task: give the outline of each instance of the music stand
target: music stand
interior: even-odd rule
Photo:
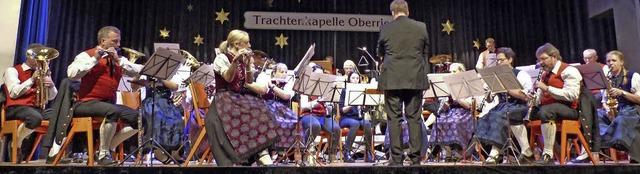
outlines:
[[[363,84],[354,84],[350,83],[346,85],[344,105],[355,106],[378,106],[384,103],[384,91],[377,89],[377,83]],[[375,128],[374,123],[371,123],[371,127],[372,137],[369,137],[373,143],[374,139],[373,135]],[[373,166],[385,164],[380,162],[380,158],[376,158],[377,162]],[[367,153],[372,153],[372,157],[375,157],[374,148],[373,151]],[[359,119],[364,119],[363,117]]]
[[[432,74],[427,74],[427,78],[429,82],[430,88],[424,91],[423,99],[430,98],[435,98],[438,102],[440,97],[449,97],[451,96],[450,91],[448,87],[444,82],[443,78],[452,74],[450,73],[434,73]],[[437,117],[436,118],[434,122],[434,128],[433,132],[437,132],[438,119],[440,116],[441,109],[443,106],[445,102],[441,102],[439,105],[438,111],[433,114]],[[435,149],[435,144],[428,152],[427,150],[426,156],[428,157],[432,154],[434,147]],[[437,135],[436,135],[434,144],[438,143],[438,139]]]
[[[146,75],[150,78],[151,84],[151,88],[155,88],[156,80],[151,78],[162,79],[168,79],[176,73],[180,65],[184,63],[186,59],[181,55],[168,49],[162,48],[158,48],[156,51],[145,64],[140,73],[142,75]],[[158,142],[153,139],[154,135],[154,128],[150,128],[150,134],[149,139],[143,143],[137,148],[128,155],[119,165],[121,165],[134,154],[139,151],[142,150],[145,145],[150,146],[150,153],[153,153],[153,149],[155,148],[159,149],[169,157],[173,162],[179,166],[179,164]],[[152,107],[151,124],[155,123],[154,122],[155,112],[155,93],[152,93]],[[150,160],[149,165],[153,166],[152,160]]]
[[[470,70],[463,72],[459,73],[450,75],[443,78],[444,82],[450,90],[451,95],[454,100],[471,97],[471,101],[475,101],[475,96],[480,96],[484,95],[483,81],[474,70]],[[481,147],[480,142],[475,134],[474,134],[471,141],[467,148],[463,153],[464,157],[473,147],[480,146],[480,150],[486,153],[486,151]],[[477,119],[474,119],[474,132],[477,132]],[[475,111],[471,111],[472,114]]]
[[[505,114],[508,122],[509,116],[509,97],[508,90],[522,90],[523,88],[517,79],[512,69],[509,65],[498,65],[500,66],[491,67],[477,70],[478,72],[489,87],[491,93],[506,93],[505,96],[506,112]],[[519,156],[520,152],[517,148],[512,138],[511,129],[507,126],[508,137],[506,141],[501,150],[501,152],[506,152],[507,156],[509,154],[509,150],[513,153],[511,153],[515,158],[515,160],[519,166],[520,165]]]
[[[594,64],[588,64],[576,66],[576,67],[582,75],[585,86],[590,90],[608,89],[612,88],[607,84],[607,81],[604,73],[601,67],[597,64],[593,63]]]

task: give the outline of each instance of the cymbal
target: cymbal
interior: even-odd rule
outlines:
[[[432,56],[434,57],[429,58],[429,62],[433,64],[439,64],[445,62],[450,62],[452,59],[453,58],[449,55],[443,54],[439,54],[441,55]]]

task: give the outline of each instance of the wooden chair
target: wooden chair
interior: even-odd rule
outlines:
[[[11,134],[12,144],[10,145],[12,154],[11,156],[12,164],[17,164],[17,153],[22,153],[17,151],[18,147],[17,142],[18,137],[17,134],[19,125],[22,124],[22,120],[6,120],[6,108],[3,103],[1,107],[2,110],[0,116],[0,122],[1,126],[0,137],[1,138],[8,134]],[[42,120],[41,125],[34,129],[34,133],[37,133],[37,137],[33,147],[30,154],[25,161],[25,163],[29,163],[39,143],[42,138],[46,133],[48,128],[49,122],[48,120]],[[0,89],[1,91],[5,89]]]
[[[189,154],[185,160],[184,167],[188,166],[189,162],[193,157],[205,136],[207,132],[204,126],[204,120],[201,116],[199,109],[203,109],[205,114],[207,114],[210,103],[206,97],[206,93],[202,84],[203,83],[193,82],[190,85],[190,90],[195,113],[195,119],[198,125],[198,127],[202,129],[198,135],[196,142],[192,146]],[[209,155],[210,147],[208,147],[203,154],[199,163],[199,165],[202,165],[205,159],[210,159],[207,161],[211,162],[211,155]],[[190,113],[189,116],[184,116],[187,118],[184,122],[189,122]]]
[[[52,166],[57,166],[57,165],[61,158],[65,153],[67,147],[72,140],[74,135],[77,133],[81,133],[83,132],[87,134],[88,166],[94,166],[94,158],[95,152],[98,147],[94,145],[93,130],[99,130],[101,123],[105,121],[103,117],[95,116],[90,116],[86,117],[78,117],[72,118],[71,125],[71,129],[68,133],[66,140],[63,143],[60,152],[57,154]],[[136,108],[140,106],[140,96],[139,92],[135,93],[128,93],[124,92],[122,95],[123,99],[123,105]],[[122,143],[119,146],[119,154],[115,157],[123,159],[124,149]],[[122,124],[119,120],[118,125]],[[99,141],[95,143],[99,145]]]
[[[556,122],[556,130],[560,132],[561,136],[560,143],[560,156],[555,155],[558,159],[561,166],[565,165],[565,159],[568,155],[567,140],[568,142],[567,135],[570,134],[577,135],[581,144],[586,149],[590,149],[588,144],[585,139],[580,129],[581,124],[580,120],[561,120],[560,122]],[[530,138],[530,144],[532,148],[535,140],[533,136],[538,136],[539,142],[543,142],[542,138],[541,127],[541,120],[535,120],[528,123],[531,129]],[[597,165],[597,160],[593,157],[591,153],[588,153],[589,157],[591,160],[593,165]]]

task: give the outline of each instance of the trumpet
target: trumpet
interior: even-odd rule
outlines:
[[[127,53],[128,53],[129,58],[128,56],[130,62],[135,63],[137,59],[141,57],[145,57],[146,56],[145,54],[138,51],[134,50],[130,48],[123,47],[122,49]]]
[[[530,122],[530,115],[532,114],[533,108],[537,99],[537,97],[536,93],[537,89],[535,89],[535,84],[534,82],[531,94],[533,95],[532,99],[529,102],[529,107],[527,112],[524,118],[523,119],[524,122]],[[539,74],[538,74],[536,82],[540,82],[542,77],[543,71],[544,70],[540,69]]]
[[[609,94],[610,90],[610,89],[614,87],[613,78],[611,74],[611,71],[609,71],[607,76],[607,80],[609,85],[609,87],[606,91],[606,95],[607,99],[606,105],[608,106],[607,112],[608,118],[612,121],[618,113],[618,103],[617,98],[612,96]]]
[[[50,76],[51,72],[49,68],[49,62],[59,56],[58,50],[48,47],[40,47],[32,48],[27,50],[26,55],[29,59],[35,59],[37,63],[36,69],[36,73],[38,73],[36,95],[37,95],[35,103],[40,108],[44,110],[48,102],[49,95],[47,87],[46,88],[44,79]]]

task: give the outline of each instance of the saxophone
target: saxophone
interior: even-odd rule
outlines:
[[[35,102],[36,106],[44,110],[48,102],[49,96],[48,89],[45,85],[45,79],[51,75],[51,72],[49,68],[49,62],[54,59],[58,57],[59,53],[57,50],[52,48],[42,46],[44,47],[39,47],[28,49],[26,52],[26,56],[30,59],[36,59],[37,65],[35,69],[35,73],[37,73],[38,77],[36,82],[37,86],[36,95],[36,100]]]
[[[531,93],[533,96],[531,100],[529,102],[529,107],[527,112],[524,118],[523,119],[524,122],[530,122],[530,115],[532,114],[533,108],[537,99],[537,97],[536,93],[537,89],[535,89],[535,84],[534,82],[533,87]],[[539,74],[538,74],[536,82],[540,82],[542,77],[543,71],[544,70],[540,69]]]
[[[613,121],[613,120],[618,114],[618,103],[617,98],[612,96],[609,94],[609,90],[614,87],[613,78],[612,74],[611,76],[611,71],[609,71],[607,76],[607,80],[609,85],[608,87],[610,87],[606,90],[606,94],[607,100],[606,104],[608,107],[607,113],[609,120]]]

